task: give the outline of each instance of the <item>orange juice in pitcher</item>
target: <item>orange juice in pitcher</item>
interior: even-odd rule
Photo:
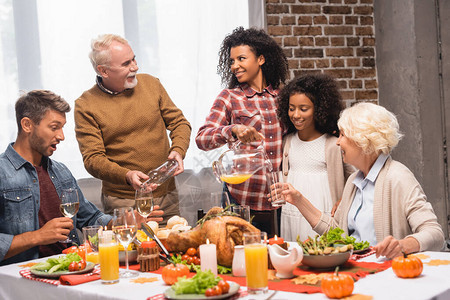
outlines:
[[[244,182],[253,175],[251,174],[233,174],[231,175],[224,175],[220,176],[220,179],[224,182],[231,184],[239,184]]]

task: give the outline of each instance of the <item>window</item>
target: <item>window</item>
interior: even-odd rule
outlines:
[[[195,0],[191,1],[177,0],[64,0],[0,0],[0,84],[3,99],[0,103],[0,153],[15,139],[17,131],[14,113],[14,104],[19,96],[19,90],[48,89],[64,97],[73,106],[75,99],[95,84],[95,74],[88,58],[92,38],[104,33],[116,33],[128,39],[136,55],[141,72],[151,74],[159,78],[174,102],[182,111],[193,127],[190,146],[185,162],[185,168],[197,169],[209,166],[223,149],[205,153],[196,147],[194,139],[198,129],[203,123],[215,98],[221,90],[220,79],[216,72],[220,44],[225,36],[238,26],[263,26],[263,0]],[[75,137],[73,112],[67,114],[65,130],[66,140],[60,144],[52,158],[65,163],[77,179],[90,176],[85,170]]]

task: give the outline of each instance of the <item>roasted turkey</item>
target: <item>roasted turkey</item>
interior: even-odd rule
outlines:
[[[234,245],[243,245],[243,233],[248,232],[259,233],[260,231],[248,222],[238,217],[224,214],[222,208],[214,207],[209,211],[205,217],[205,222],[188,231],[182,232],[171,232],[167,239],[167,245],[171,252],[184,252],[191,247],[196,248],[205,243],[207,238],[211,243],[216,244],[217,250],[217,260],[220,265],[231,267],[234,253]]]

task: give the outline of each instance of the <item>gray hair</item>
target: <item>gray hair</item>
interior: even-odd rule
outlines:
[[[383,107],[372,103],[366,103],[362,102],[354,105],[344,110],[341,114],[338,124],[340,131],[347,137],[355,142],[358,146],[362,148],[365,154],[379,153],[389,154],[397,145],[403,136],[399,130],[399,125],[396,116]]]
[[[16,116],[16,120],[18,127],[18,132],[22,131],[21,121],[24,117],[28,117],[34,123],[38,125],[43,118],[46,112],[50,110],[54,110],[58,112],[65,113],[69,112],[71,108],[69,104],[60,96],[48,90],[33,90],[23,95],[16,101],[15,108]]]
[[[99,36],[91,41],[91,52],[89,53],[89,57],[92,65],[96,73],[100,75],[99,71],[97,70],[97,66],[102,65],[106,65],[110,62],[111,55],[109,47],[115,41],[124,44],[128,44],[127,40],[118,35],[112,34],[104,34]]]

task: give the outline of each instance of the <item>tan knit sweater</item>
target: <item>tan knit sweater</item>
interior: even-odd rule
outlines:
[[[423,190],[411,171],[401,163],[388,158],[380,172],[375,184],[375,194],[373,208],[375,233],[378,244],[386,237],[390,235],[397,239],[402,239],[409,236],[413,237],[420,243],[420,251],[431,250],[439,251],[443,249],[444,243],[444,235],[441,227],[438,222],[431,205],[427,200]],[[333,218],[329,215],[323,213],[320,220],[314,229],[317,233],[322,234],[329,229],[330,226],[334,227],[339,226],[348,234],[348,214],[356,192],[356,186],[352,183],[357,173],[353,173],[349,178],[344,189],[342,200]]]
[[[136,87],[116,95],[111,95],[102,91],[96,84],[89,90],[84,92],[76,101],[74,110],[76,135],[86,170],[93,176],[103,181],[103,192],[111,196],[132,199],[135,193],[132,187],[127,184],[125,175],[130,170],[139,170],[145,173],[157,167],[165,161],[172,150],[178,151],[184,158],[189,145],[191,126],[182,113],[174,104],[158,79],[146,74],[137,74],[138,83]],[[176,188],[172,178],[154,192],[154,196],[159,197]],[[171,145],[170,145],[166,130],[170,130]]]

